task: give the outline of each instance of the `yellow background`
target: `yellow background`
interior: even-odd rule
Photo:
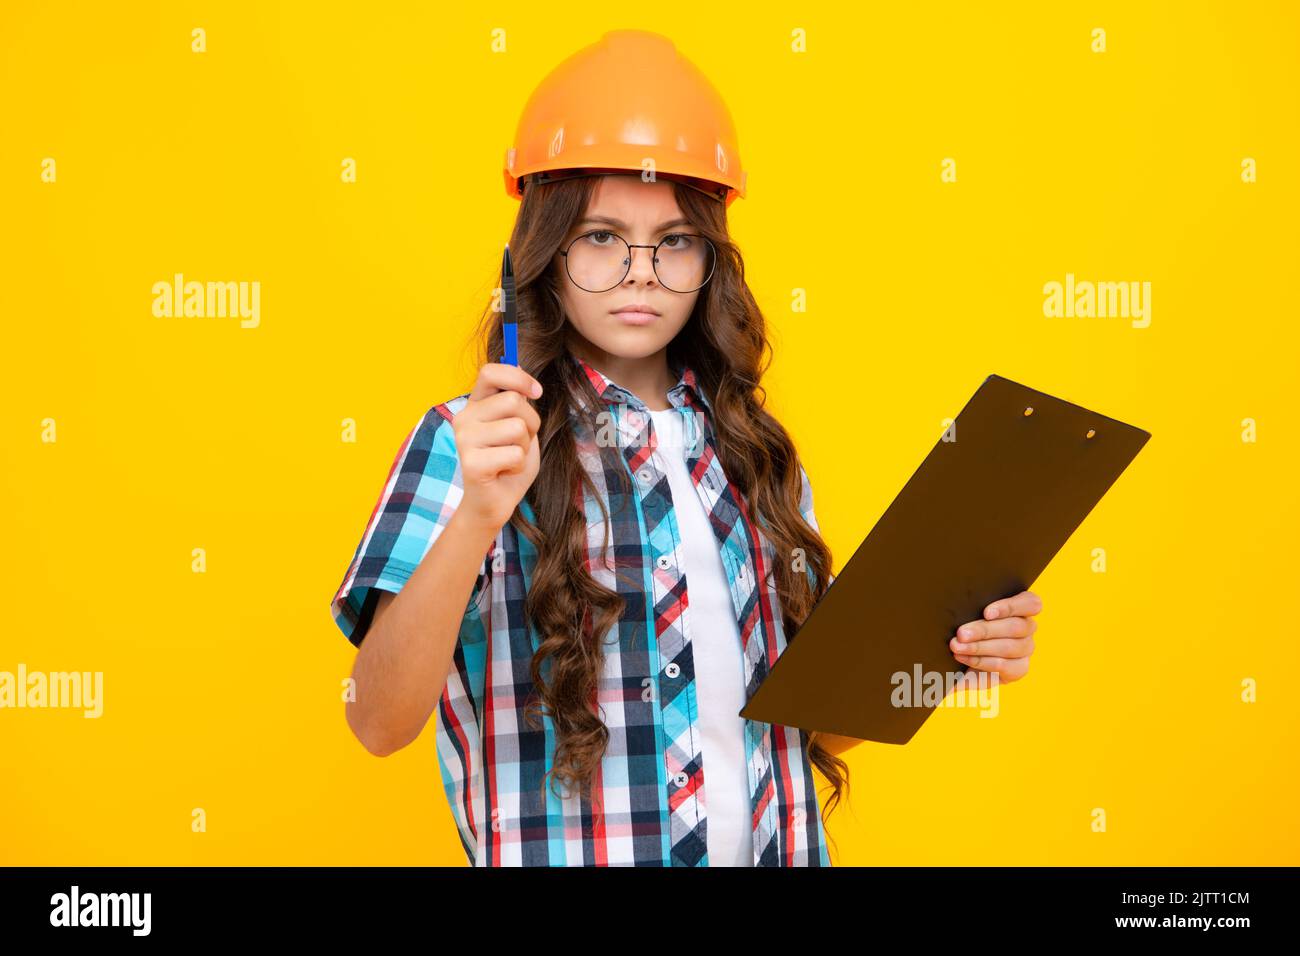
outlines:
[[[0,305],[6,341],[2,428],[6,595],[0,670],[103,670],[105,716],[55,710],[0,710],[0,864],[465,864],[438,779],[432,731],[387,760],[369,756],[346,728],[340,692],[354,653],[327,612],[401,440],[429,406],[467,390],[474,372],[466,339],[488,296],[517,205],[503,194],[501,163],[527,92],[560,59],[615,27],[664,31],[714,80],[736,116],[751,193],[732,207],[732,224],[775,344],[769,399],[803,453],[838,571],[984,376],[994,372],[1148,429],[1155,436],[1033,587],[1045,600],[1030,676],[1002,690],[998,719],[943,708],[906,748],[865,743],[851,752],[854,797],[831,818],[840,864],[1297,864],[1294,586],[1296,422],[1300,15],[1291,3],[1025,4],[998,13],[973,4],[711,6],[709,14],[613,15],[609,4],[492,4],[480,14],[444,4],[6,4],[0,10]],[[260,281],[262,323],[153,317],[151,285],[178,271],[193,279]],[[1152,323],[1043,317],[1043,284],[1078,279],[1152,282]],[[342,158],[357,159],[358,182],[341,183]],[[957,183],[939,181],[942,158],[956,159]],[[191,52],[192,28],[207,29],[207,53]],[[39,181],[43,158],[57,160],[57,183]],[[1241,182],[1242,158],[1258,161],[1258,182]],[[44,418],[57,420],[58,443],[39,441]],[[207,573],[190,571],[194,547],[207,549]],[[340,441],[343,419],[358,422],[358,443]],[[790,52],[793,29],[807,30],[807,53]],[[1240,701],[1245,678],[1258,682],[1258,703]],[[1107,549],[1108,572],[1089,569],[1096,547]],[[807,290],[807,312],[791,311],[792,289]],[[193,808],[206,809],[207,832],[191,832]],[[1258,422],[1258,442],[1241,441],[1244,418]],[[490,51],[494,28],[506,30],[507,52]],[[1091,51],[1094,27],[1106,29],[1107,51]],[[1093,808],[1107,812],[1107,832],[1092,832]]]

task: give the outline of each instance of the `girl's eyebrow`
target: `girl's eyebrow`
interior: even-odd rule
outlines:
[[[606,223],[622,229],[628,229],[627,224],[617,219],[605,216],[599,216],[595,217],[587,217],[579,221],[576,225],[581,226],[590,223]],[[662,231],[669,228],[680,225],[690,225],[690,220],[683,218],[668,221],[661,224],[657,227],[656,231]]]

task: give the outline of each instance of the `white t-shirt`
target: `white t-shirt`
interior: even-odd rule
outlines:
[[[703,754],[707,852],[711,866],[753,866],[751,807],[746,761],[745,720],[737,715],[746,702],[741,639],[718,542],[685,463],[685,424],[682,411],[674,408],[650,411],[657,442],[656,454],[668,478],[682,546],[689,602],[686,608],[695,670]]]

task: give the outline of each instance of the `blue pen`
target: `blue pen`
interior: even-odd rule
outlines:
[[[515,281],[508,243],[504,249],[502,269],[502,294],[504,310],[503,335],[505,353],[500,360],[505,364],[518,366],[516,292]]]

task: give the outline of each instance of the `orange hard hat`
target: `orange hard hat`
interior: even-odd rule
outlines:
[[[679,52],[667,37],[643,30],[615,30],[561,62],[538,85],[524,106],[513,144],[505,154],[504,177],[508,196],[520,198],[527,183],[611,172],[645,172],[683,181],[729,204],[746,193],[746,173],[741,166],[735,127],[724,101],[703,73]]]

